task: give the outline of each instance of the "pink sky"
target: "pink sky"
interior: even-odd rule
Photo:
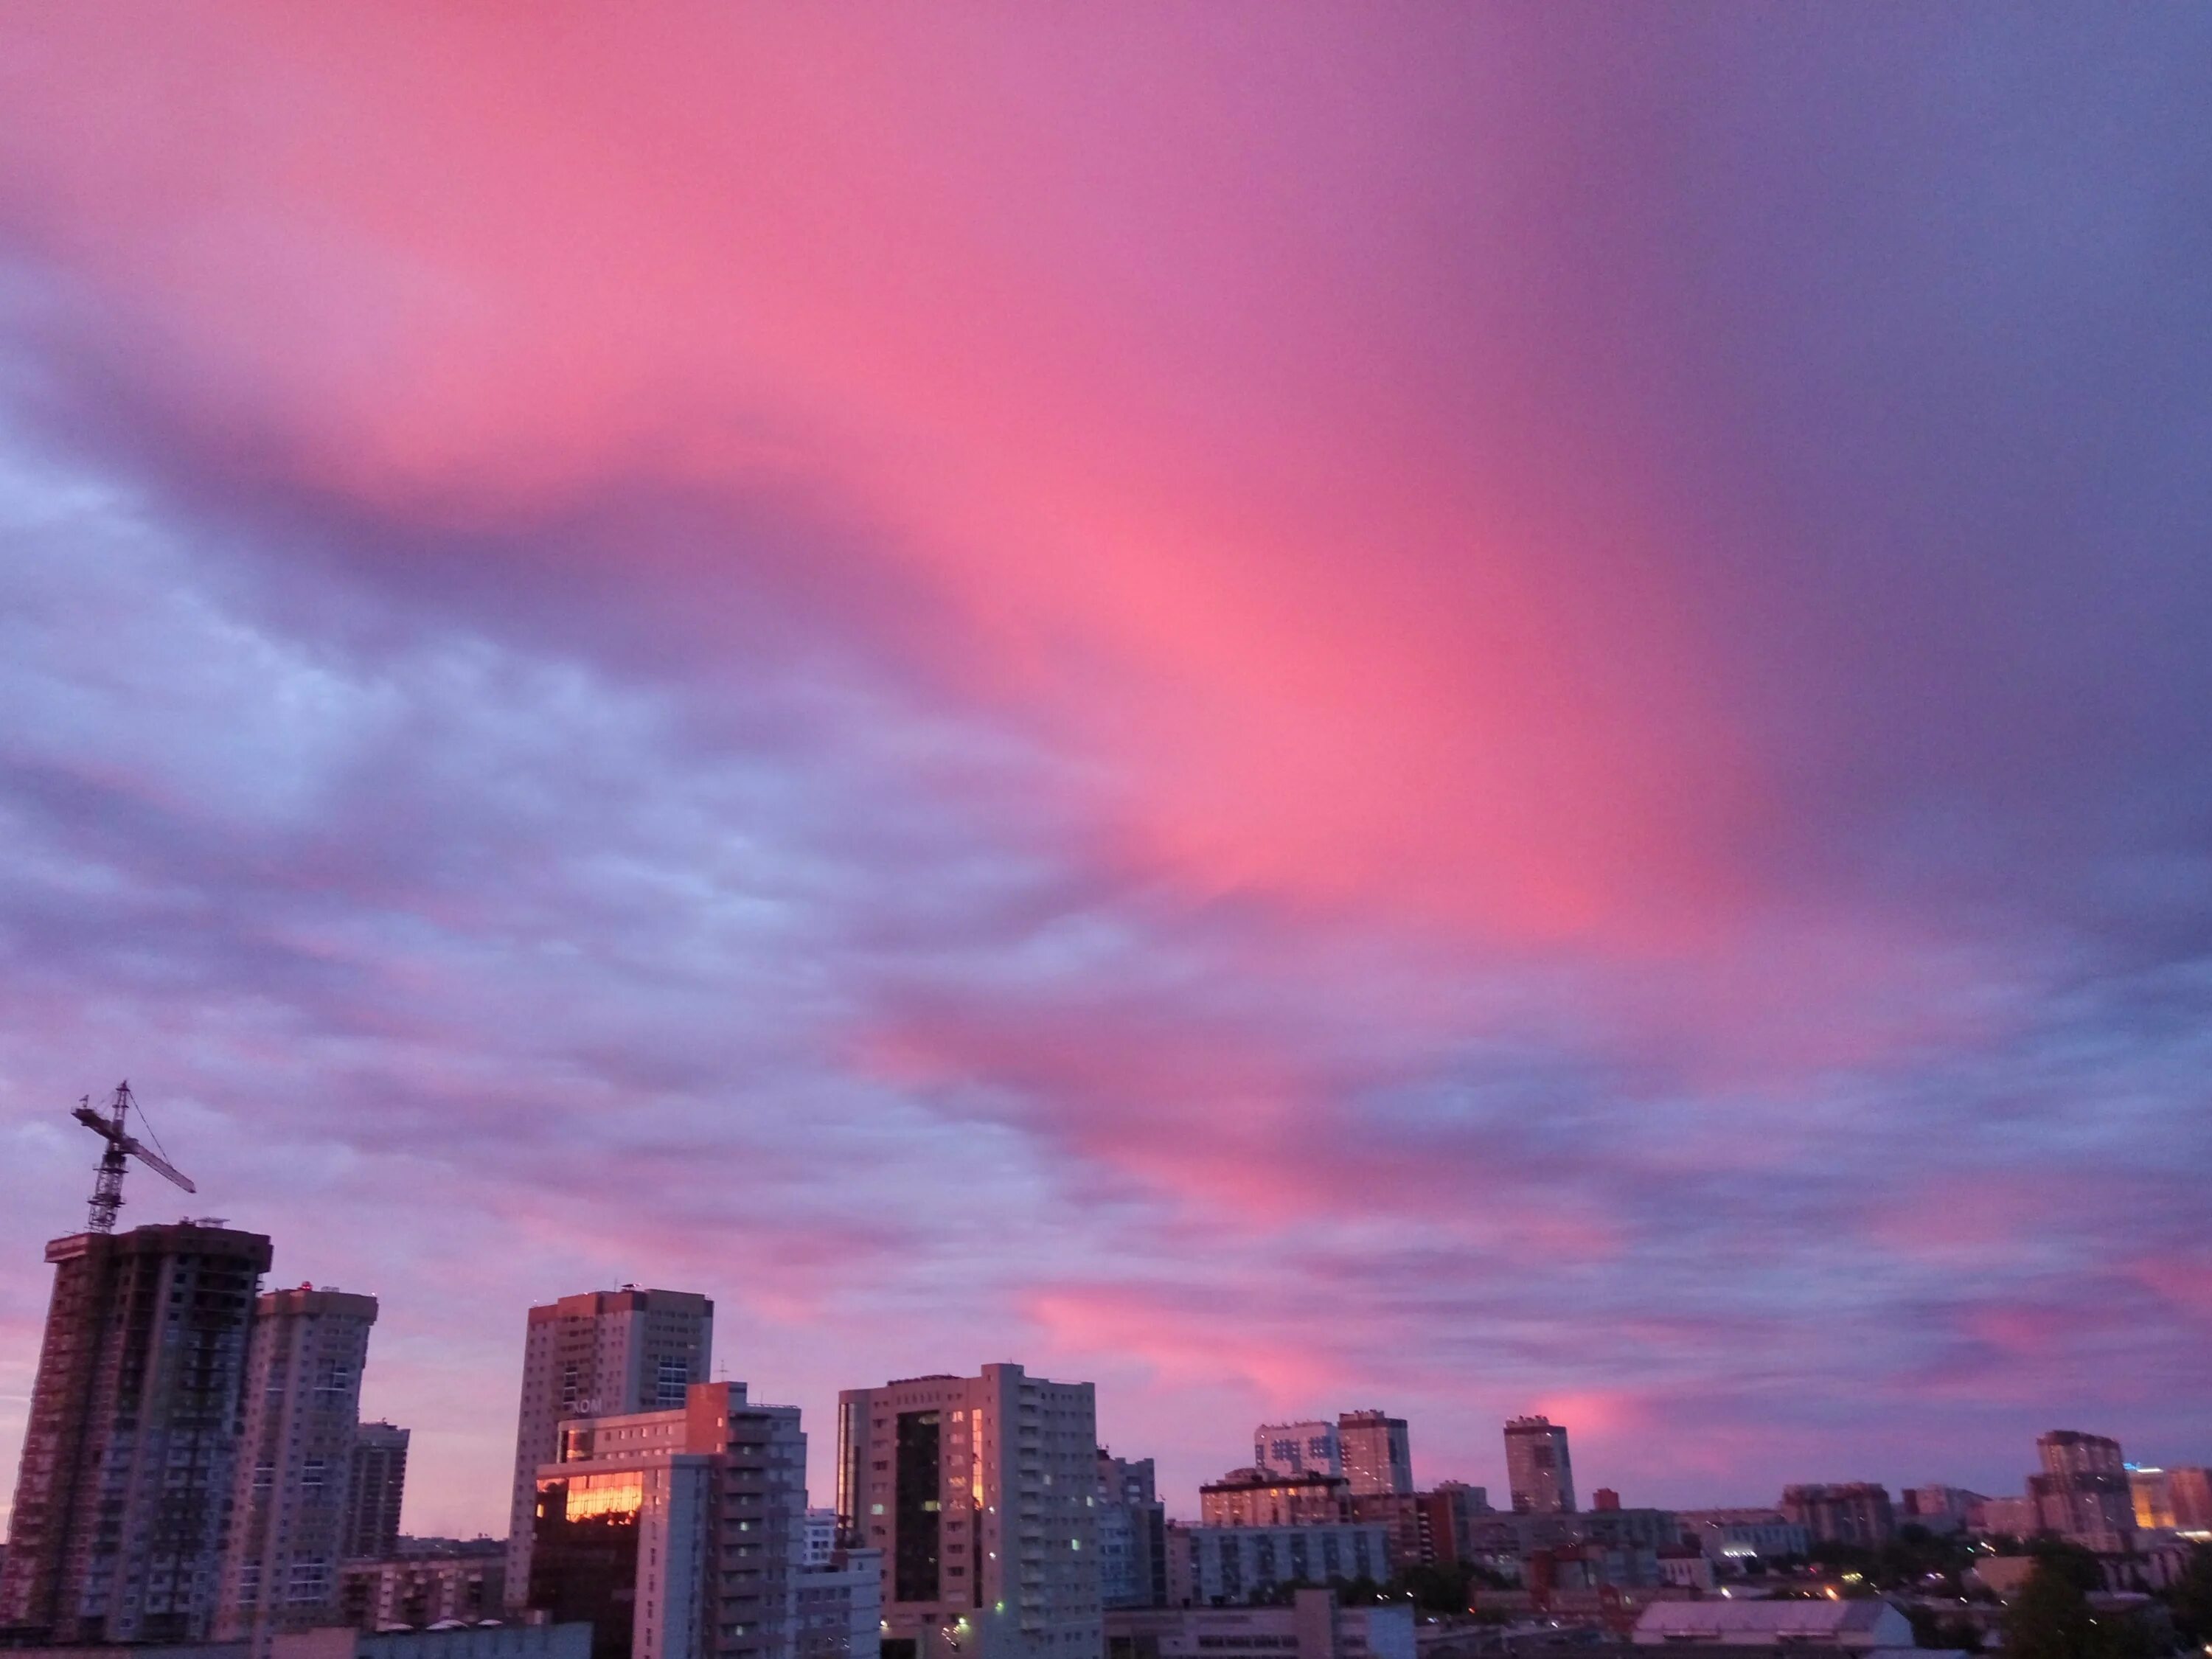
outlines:
[[[2063,1422],[2172,1461],[2212,1458],[2192,1393],[2212,1357],[2212,649],[2203,132],[2187,70],[2212,56],[2204,21],[1537,8],[1127,11],[92,5],[0,23],[0,1022],[1,1460],[12,1462],[45,1292],[39,1242],[76,1224],[91,1157],[65,1108],[127,1073],[212,1209],[276,1237],[277,1282],[333,1281],[384,1297],[367,1404],[416,1430],[410,1530],[498,1525],[526,1305],[626,1279],[714,1295],[729,1373],[807,1408],[823,1502],[836,1389],[1005,1358],[1100,1382],[1103,1437],[1161,1462],[1172,1503],[1240,1458],[1256,1419],[1380,1404],[1413,1417],[1416,1471],[1502,1486],[1501,1419],[1547,1406],[1571,1424],[1581,1478],[1651,1502],[1766,1498],[1784,1479],[1949,1480],[2014,1491],[2034,1433]]]

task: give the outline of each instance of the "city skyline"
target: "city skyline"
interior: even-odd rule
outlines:
[[[1506,1489],[1498,1425],[1538,1413],[1571,1430],[1577,1491],[1686,1506],[1769,1502],[1791,1482],[2019,1489],[2048,1430],[2112,1436],[2144,1462],[2196,1465],[2212,1342],[2212,178],[2200,92],[2212,15],[2189,10],[1516,8],[847,14],[665,4],[518,23],[501,8],[88,4],[0,20],[0,1468],[15,1465],[46,1310],[45,1243],[78,1225],[98,1149],[67,1108],[126,1077],[194,1195],[134,1174],[122,1225],[211,1215],[276,1241],[270,1290],[310,1282],[379,1301],[362,1410],[409,1427],[408,1529],[502,1530],[526,1308],[630,1282],[711,1298],[716,1373],[806,1411],[817,1504],[839,1390],[1003,1360],[1096,1384],[1102,1442],[1156,1467],[1171,1510],[1248,1456],[1252,1426],[1377,1407],[1412,1424],[1414,1476]]]
[[[521,1393],[524,1428],[508,1441],[507,1454],[514,1469],[536,1469],[550,1457],[520,1454],[524,1442],[550,1443],[550,1425],[557,1419],[666,1407],[697,1381],[699,1335],[684,1322],[697,1322],[710,1344],[714,1297],[695,1292],[628,1283],[611,1290],[572,1292],[525,1309],[524,1333],[514,1368]],[[1497,1458],[1498,1470],[1472,1476],[1462,1468],[1438,1474],[1424,1465],[1416,1465],[1413,1486],[1424,1491],[1457,1481],[1496,1492],[1495,1509],[1507,1513],[1521,1507],[1511,1463],[1514,1437],[1546,1419],[1517,1414],[1495,1425],[1504,1447]],[[505,1538],[511,1584],[527,1582],[527,1547],[518,1555],[515,1540],[524,1534],[494,1525],[422,1523],[412,1510],[401,1517],[403,1534],[425,1536]],[[296,1287],[265,1286],[260,1299],[265,1307],[282,1309],[300,1305],[365,1308],[371,1324],[378,1316],[374,1297],[341,1292],[337,1285],[303,1282]],[[370,1413],[363,1372],[374,1373],[356,1358],[344,1408],[349,1420],[357,1419],[364,1433],[392,1432],[393,1425]],[[1199,1490],[1226,1475],[1251,1473],[1230,1464],[1212,1474],[1198,1475],[1189,1484],[1190,1500],[1178,1504],[1174,1482],[1163,1482],[1170,1520],[1194,1522],[1200,1518]],[[2075,1429],[2056,1429],[2039,1433],[2034,1444],[2047,1474],[2052,1468],[2048,1444],[2082,1442],[2106,1449],[2112,1460],[2119,1457],[2119,1439]],[[1259,1431],[1287,1427],[1336,1430],[1340,1420],[1349,1425],[1356,1416],[1404,1426],[1404,1419],[1367,1407],[1291,1425],[1261,1425]],[[577,1395],[579,1364],[568,1365],[571,1406],[550,1414],[532,1401],[560,1392],[559,1357],[583,1362],[586,1394]],[[807,1462],[808,1501],[820,1507],[824,1458],[830,1456],[827,1491],[839,1490],[833,1450],[816,1449]],[[1718,1501],[1708,1495],[1689,1502],[1667,1493],[1632,1492],[1637,1504],[1680,1510],[1711,1508]],[[1954,1471],[1947,1471],[1933,1483],[1918,1476],[1851,1477],[1908,1491],[1921,1486],[1955,1486]],[[1990,1481],[1985,1497],[2003,1498],[2025,1479],[2033,1504],[2037,1474],[2030,1470],[2023,1477],[2000,1476]],[[808,1419],[839,1421],[845,1396],[869,1390],[840,1387],[836,1407]],[[1757,1493],[1735,1492],[1726,1501],[1752,1508],[1769,1503]],[[2159,1469],[2159,1462],[2137,1451],[2128,1457],[2126,1467]],[[2205,1454],[2197,1449],[2166,1460],[2187,1468]],[[1563,1457],[1569,1423],[1546,1424],[1548,1433],[1559,1436]],[[918,1370],[906,1381],[936,1382],[951,1374]],[[1096,1436],[1101,1457],[1117,1449],[1100,1428]],[[1124,1445],[1118,1455],[1154,1460],[1152,1452]],[[578,1335],[556,1340],[553,1334],[563,1322],[580,1328]],[[330,1524],[343,1530],[352,1504],[349,1498],[345,1515],[333,1514]],[[592,1355],[610,1381],[592,1382]],[[717,1380],[728,1377],[728,1365],[718,1360],[713,1364]],[[167,1224],[155,1223],[149,1240],[167,1231]],[[75,1243],[82,1235],[63,1235],[55,1243]],[[603,1321],[617,1331],[612,1339],[600,1334]],[[985,1362],[987,1374],[994,1365],[1019,1366],[1010,1361]],[[774,1408],[807,1409],[794,1400]],[[1348,1498],[1353,1483],[1339,1480]],[[594,1388],[612,1388],[613,1394],[588,1392]],[[10,1513],[0,1504],[0,1523]],[[401,1429],[403,1448],[411,1429]],[[518,1498],[509,1516],[520,1513]],[[2186,1444],[2200,1446],[2201,1434]],[[216,1225],[228,1224],[225,1218],[212,1218]],[[241,1467],[251,1470],[243,1451]],[[1571,1501],[1570,1510],[1586,1507]]]

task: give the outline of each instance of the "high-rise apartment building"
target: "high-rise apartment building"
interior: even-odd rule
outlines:
[[[1291,1423],[1262,1425],[1255,1430],[1253,1468],[1266,1476],[1283,1477],[1315,1473],[1335,1479],[1346,1474],[1337,1423],[1313,1420]]]
[[[1109,1609],[1163,1607],[1167,1604],[1165,1508],[1157,1497],[1154,1460],[1118,1459],[1103,1447],[1097,1453],[1098,1490],[1097,1504],[1102,1606]]]
[[[564,1419],[681,1409],[692,1384],[708,1380],[711,1361],[713,1304],[706,1297],[688,1293],[624,1286],[617,1291],[576,1294],[528,1310],[505,1583],[510,1607],[520,1608],[529,1589],[538,1468],[559,1455],[558,1425]]]
[[[574,1419],[561,1425],[559,1455],[538,1470],[533,1517],[536,1536],[527,1602],[557,1622],[588,1620],[595,1626],[593,1659],[793,1659],[800,1623],[800,1586],[826,1582],[804,1571],[805,1443],[798,1407],[750,1404],[744,1383],[696,1383],[677,1410]]]
[[[1348,1479],[1354,1497],[1394,1493],[1411,1493],[1415,1490],[1411,1469],[1409,1430],[1407,1420],[1375,1409],[1341,1413],[1337,1425],[1342,1474]]]
[[[0,1625],[66,1645],[198,1641],[208,1636],[217,1601],[225,1515],[230,1502],[255,1297],[272,1255],[268,1237],[212,1224],[183,1223],[58,1238],[46,1250],[57,1272],[25,1437],[5,1566],[0,1569]]]
[[[1102,1650],[1095,1397],[1092,1385],[1033,1379],[1017,1364],[987,1364],[978,1376],[929,1376],[841,1394],[838,1511],[849,1543],[884,1550],[884,1659],[945,1659],[955,1651],[988,1659],[1091,1659]]]
[[[1540,1414],[1511,1419],[1504,1426],[1504,1439],[1512,1510],[1518,1513],[1546,1514],[1574,1512],[1576,1503],[1566,1429]]]
[[[382,1559],[395,1552],[400,1526],[410,1431],[382,1421],[359,1424],[353,1443],[343,1555],[346,1559]]]
[[[304,1285],[263,1294],[256,1305],[247,1375],[243,1427],[236,1465],[216,1625],[219,1639],[255,1637],[332,1624],[337,1615],[338,1576],[350,1513],[349,1492],[362,1379],[378,1304],[373,1297]]]
[[[2029,1478],[2028,1495],[2035,1504],[2040,1527],[2093,1549],[2112,1552],[2125,1548],[2136,1526],[2134,1495],[2120,1445],[2112,1438],[2074,1431],[2052,1431],[2039,1437],[2037,1442],[2042,1472]]]

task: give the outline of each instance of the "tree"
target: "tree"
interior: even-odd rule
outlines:
[[[2102,1559],[2093,1551],[2068,1540],[2047,1534],[2032,1542],[2028,1553],[2039,1562],[2039,1569],[2055,1569],[2086,1595],[2105,1589],[2105,1572]]]
[[[2040,1555],[2021,1591],[2004,1613],[2002,1626],[2007,1659],[2110,1659],[2109,1644],[2089,1605],[2087,1592],[2063,1561]]]
[[[2198,1545],[2192,1552],[2182,1575],[2168,1593],[2168,1603],[2179,1633],[2191,1643],[2212,1646],[2212,1546]]]
[[[1954,1615],[1948,1615],[1934,1608],[1915,1603],[1905,1606],[1903,1609],[1912,1626],[1916,1646],[1929,1649],[1976,1650],[1981,1646],[1981,1633],[1972,1620]]]

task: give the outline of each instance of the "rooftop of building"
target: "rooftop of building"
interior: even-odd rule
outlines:
[[[1635,1625],[1634,1639],[1638,1644],[1667,1643],[1822,1642],[1856,1646],[1911,1646],[1911,1623],[1887,1601],[1874,1598],[1841,1600],[1794,1598],[1767,1600],[1706,1599],[1691,1601],[1656,1601],[1645,1607]]]
[[[1287,1487],[1334,1487],[1349,1486],[1349,1479],[1314,1469],[1279,1474],[1266,1473],[1252,1468],[1233,1469],[1217,1480],[1200,1486],[1201,1492],[1252,1490],[1269,1490]]]

